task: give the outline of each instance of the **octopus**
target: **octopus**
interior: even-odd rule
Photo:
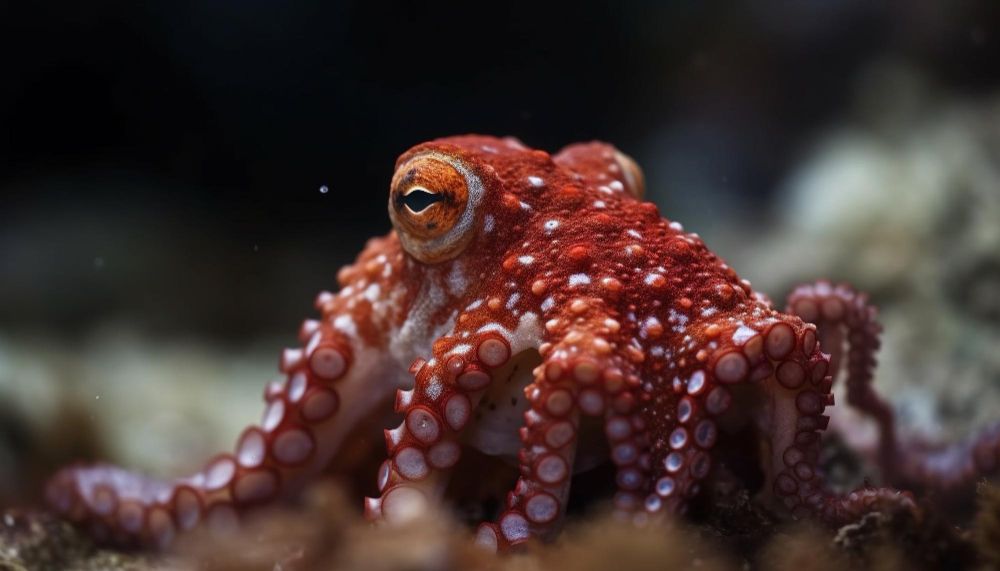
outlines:
[[[554,155],[527,147],[516,139],[469,135],[439,139],[412,147],[397,160],[387,203],[393,231],[369,241],[355,262],[338,272],[339,292],[321,292],[314,302],[320,316],[301,323],[298,346],[281,352],[279,378],[265,386],[263,419],[243,431],[231,452],[217,455],[194,474],[165,481],[104,464],[71,466],[57,473],[47,487],[47,500],[59,514],[89,529],[98,540],[165,547],[180,533],[199,527],[231,529],[245,510],[293,493],[323,471],[366,419],[395,414],[399,425],[383,431],[387,453],[377,472],[377,493],[363,501],[366,517],[383,525],[410,521],[446,498],[450,480],[477,478],[458,462],[470,452],[504,459],[517,469],[499,506],[475,528],[475,543],[502,552],[533,539],[554,538],[564,521],[573,475],[608,461],[612,509],[637,522],[682,515],[725,466],[733,449],[756,465],[755,501],[789,518],[814,518],[833,524],[849,522],[884,502],[918,511],[912,493],[868,484],[850,493],[835,493],[825,482],[820,463],[821,435],[828,426],[834,378],[844,378],[847,402],[877,421],[881,435],[876,456],[888,484],[957,489],[998,468],[1000,430],[993,429],[946,448],[913,450],[896,442],[892,410],[874,389],[872,380],[880,332],[875,310],[863,293],[824,281],[796,288],[782,311],[677,222],[663,218],[654,204],[643,201],[644,177],[637,163],[608,143],[573,143]]]

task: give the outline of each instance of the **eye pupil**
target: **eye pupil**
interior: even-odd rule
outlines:
[[[443,197],[437,193],[433,193],[420,189],[416,189],[402,197],[402,203],[415,213],[419,213],[428,208],[432,205],[443,200]]]

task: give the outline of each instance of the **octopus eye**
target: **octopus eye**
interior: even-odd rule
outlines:
[[[402,196],[402,203],[414,214],[418,214],[424,211],[434,204],[443,200],[442,195],[421,188],[415,187]]]
[[[389,214],[403,246],[413,256],[424,263],[435,263],[445,261],[458,255],[471,239],[475,209],[482,194],[482,184],[478,177],[458,159],[441,153],[431,152],[415,156],[398,167],[392,181],[389,202]]]

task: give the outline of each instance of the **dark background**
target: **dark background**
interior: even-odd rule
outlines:
[[[663,213],[708,236],[726,219],[765,216],[775,188],[820,132],[844,119],[858,76],[883,59],[904,61],[953,94],[973,98],[998,88],[1000,2],[817,0],[801,2],[529,2],[300,2],[213,0],[201,2],[12,2],[0,10],[0,328],[76,336],[107,320],[126,320],[153,334],[193,333],[239,341],[263,331],[293,331],[319,289],[333,287],[336,268],[351,259],[368,237],[388,230],[384,199],[395,156],[427,138],[466,132],[514,134],[531,146],[554,150],[572,141],[595,138],[612,141],[643,164]]]

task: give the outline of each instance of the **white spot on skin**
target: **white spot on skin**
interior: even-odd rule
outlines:
[[[515,292],[509,298],[507,302],[505,307],[509,310],[513,310],[516,304],[520,297],[520,294]]]
[[[440,379],[437,375],[432,375],[425,386],[425,394],[432,400],[436,401],[441,396],[443,389],[443,385]]]
[[[477,299],[468,305],[465,309],[465,311],[471,311],[478,308],[483,304],[483,300],[481,299]]]
[[[389,352],[401,363],[410,363],[416,356],[431,353],[431,343],[440,336],[445,335],[452,330],[459,311],[455,310],[443,321],[431,319],[433,316],[440,315],[445,303],[453,304],[454,300],[444,295],[442,289],[437,283],[446,280],[442,270],[434,278],[423,282],[405,320],[390,340]],[[412,376],[408,377],[407,382],[412,384]],[[403,288],[395,288],[394,293],[399,292]]]
[[[472,348],[472,346],[468,344],[458,344],[446,353],[445,352],[445,356],[454,355],[462,355],[468,353]]]
[[[520,205],[521,209],[524,210],[529,211],[531,210],[531,206],[526,203],[522,201],[521,200]]]
[[[490,233],[494,229],[495,221],[494,217],[490,214],[486,214],[484,222],[484,233]]]
[[[718,312],[717,308],[713,307],[709,307],[702,310],[701,315],[704,317],[709,317],[717,313]]]
[[[655,282],[664,277],[663,275],[655,273],[650,273],[645,277],[644,282],[647,285],[651,285]]]
[[[446,302],[447,298],[443,289],[438,286],[436,282],[431,282],[426,291],[427,293],[427,297],[434,306],[439,307],[443,305]]]
[[[542,310],[546,312],[550,310],[555,305],[555,301],[553,297],[549,297],[544,300],[540,306]]]
[[[516,354],[530,347],[536,347],[540,343],[541,327],[537,315],[532,312],[527,312],[519,318],[518,326],[509,339],[511,344],[512,354]]]
[[[625,190],[623,185],[619,180],[615,180],[607,184],[610,188],[619,192]],[[609,168],[612,172],[617,172],[617,168],[611,168],[618,166],[616,164],[612,164]]]
[[[745,325],[742,325],[733,333],[732,338],[733,342],[740,346],[757,334],[757,331]]]
[[[594,208],[602,209],[606,207],[606,203],[604,201],[598,200],[593,203]]]
[[[688,316],[680,313],[673,309],[670,308],[668,322],[676,324],[672,329],[678,333],[683,333],[686,325],[689,320]]]
[[[643,334],[648,336],[648,330],[654,328],[662,327],[661,323],[655,316],[651,316],[646,319],[643,324]]]
[[[613,192],[610,187],[606,186],[607,185],[603,185],[598,187],[598,191],[599,191],[606,194],[613,194]],[[603,175],[598,177],[598,178],[602,178],[606,179],[608,175]]]
[[[334,328],[352,337],[357,335],[357,329],[356,324],[350,314],[342,314],[335,318],[333,324]]]
[[[571,287],[582,285],[589,285],[591,282],[590,277],[585,274],[580,273],[569,276],[568,282]]]
[[[683,227],[680,223],[676,222],[672,222],[669,224],[669,228],[677,232],[683,232]]]
[[[635,238],[638,239],[642,239],[642,235],[637,231],[633,229],[629,229],[626,233],[630,236]]]
[[[492,322],[488,323],[477,330],[477,333],[482,333],[491,331],[495,331],[501,333],[506,337],[510,334],[508,330],[502,325],[498,323]]]
[[[544,180],[539,177],[535,176],[530,176],[526,178],[533,187],[540,187],[544,185]]]
[[[560,224],[558,220],[553,219],[545,222],[544,227],[546,233],[550,233],[558,228]]]
[[[525,265],[529,265],[533,263],[534,261],[534,257],[529,255],[519,256],[518,260],[521,264]]]
[[[381,287],[377,283],[373,283],[364,290],[363,295],[367,300],[373,303],[378,300],[381,292]]]
[[[467,278],[460,263],[455,263],[447,277],[449,291],[453,295],[459,295],[464,292],[467,286]]]

